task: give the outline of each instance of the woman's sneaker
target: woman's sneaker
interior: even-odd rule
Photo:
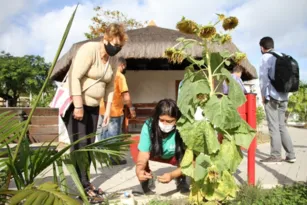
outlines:
[[[290,158],[291,157],[287,157],[286,156],[285,161],[289,163],[293,163],[296,162],[296,157]]]

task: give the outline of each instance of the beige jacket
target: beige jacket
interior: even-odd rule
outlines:
[[[76,55],[72,61],[72,65],[69,70],[68,78],[63,87],[69,88],[71,95],[74,96],[81,95],[83,100],[83,104],[90,106],[99,106],[101,99],[104,97],[105,101],[112,102],[114,89],[114,80],[116,73],[117,66],[110,66],[114,63],[109,62],[109,65],[106,69],[106,64],[103,64],[101,60],[101,46],[104,45],[100,42],[86,42],[77,51]],[[96,83],[85,91],[81,92],[89,86],[99,78],[102,79]],[[112,61],[112,56],[109,61]]]

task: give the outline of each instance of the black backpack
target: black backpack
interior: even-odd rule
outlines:
[[[279,55],[273,52],[266,52],[271,54],[276,57],[276,61],[274,79],[273,81],[269,76],[271,83],[278,92],[294,92],[298,91],[299,85],[299,66],[296,60],[289,55],[283,54],[282,52],[282,56]]]

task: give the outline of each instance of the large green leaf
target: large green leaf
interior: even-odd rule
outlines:
[[[221,63],[223,62],[223,57],[219,54],[221,53],[211,53],[210,58],[212,72],[216,73],[220,73],[220,71],[222,67]]]
[[[233,104],[235,108],[237,108],[242,105],[246,102],[246,98],[243,92],[241,87],[237,81],[232,77],[229,71],[224,68],[221,71],[227,78],[229,81],[229,89],[228,96],[231,101]]]
[[[186,122],[183,126],[179,127],[178,129],[184,142],[187,146],[189,148],[199,152],[208,153],[210,154],[215,153],[219,150],[220,146],[219,141],[218,143],[217,135],[211,124],[207,121],[203,120],[201,121],[196,121],[192,124]]]
[[[191,70],[187,69],[186,72],[178,97],[178,105],[183,115],[187,118],[192,122],[194,121],[193,117],[195,112],[195,105],[191,102],[195,102],[195,99],[198,94],[209,94],[210,90],[208,82],[203,78],[193,78],[199,76],[191,71]]]
[[[195,169],[194,180],[197,181],[203,180],[205,176],[206,176],[208,172],[207,169],[211,164],[212,163],[210,158],[209,156],[202,153],[200,153],[197,157],[195,163]]]
[[[205,127],[203,121],[196,121],[192,124],[191,124],[187,122],[181,127],[178,128],[178,129],[183,140],[187,147],[192,150],[199,152],[207,153],[206,143],[204,133],[204,129]]]
[[[207,121],[202,121],[204,136],[205,134],[205,139],[207,151],[209,154],[213,154],[217,152],[220,148],[220,144],[217,137],[217,134],[214,129],[212,125]]]
[[[205,115],[209,120],[212,124],[219,128],[224,129],[231,129],[239,126],[240,124],[241,118],[236,109],[233,105],[231,101],[225,96],[222,96],[220,99],[216,98],[218,97],[214,95],[210,97],[209,101],[205,104],[204,109]]]
[[[188,149],[186,149],[185,153],[180,165],[181,167],[182,172],[187,176],[189,176],[193,178],[194,178],[194,170],[193,163],[194,155],[192,150]]]
[[[12,205],[16,205],[21,203],[21,202],[26,205],[30,204],[33,205],[43,205],[41,204],[48,205],[59,204],[59,205],[63,204],[68,205],[75,205],[80,203],[76,200],[70,196],[66,195],[67,194],[62,193],[56,184],[49,182],[47,182],[37,187],[30,185],[24,189],[23,190],[15,191],[4,191],[0,192],[0,193],[9,195],[13,195],[13,197],[9,200],[9,204]]]
[[[240,147],[236,145],[234,141],[230,141],[226,139],[224,139],[221,145],[220,151],[218,152],[217,156],[211,158],[214,163],[219,169],[220,170],[229,170],[230,173],[235,173],[239,164],[240,164],[243,158],[242,153]]]
[[[229,133],[230,134],[234,136],[235,141],[236,145],[241,146],[247,149],[249,148],[250,144],[254,138],[256,134],[256,131],[252,128],[250,126],[247,122],[242,119],[241,120],[240,125],[239,127],[228,131]]]
[[[204,194],[205,192],[205,198],[210,201],[216,201],[214,200],[221,201],[225,200],[229,196],[234,198],[236,196],[236,192],[238,189],[238,188],[235,181],[233,177],[229,172],[225,170],[225,171],[222,172],[222,176],[220,181],[219,182],[219,183],[212,184],[207,180],[206,179],[203,189]]]
[[[186,167],[182,167],[181,169],[182,173],[186,176],[188,176],[192,178],[194,178],[195,171],[194,170],[193,164],[190,165]]]
[[[187,167],[191,165],[193,161],[194,155],[192,150],[188,149],[187,150],[186,148],[185,153],[181,162],[180,166],[183,167]]]

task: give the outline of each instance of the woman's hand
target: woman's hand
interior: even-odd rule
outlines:
[[[147,172],[144,170],[140,170],[137,174],[137,176],[140,182],[141,181],[146,181],[150,179],[152,179],[152,174]]]
[[[102,126],[103,127],[108,125],[110,120],[111,108],[112,102],[105,102],[105,107],[106,105],[105,110],[105,112],[103,121]]]
[[[171,173],[166,173],[161,176],[157,176],[158,181],[162,183],[168,183],[173,179]]]
[[[73,114],[74,119],[81,121],[83,118],[84,112],[83,107],[81,108],[75,108]]]
[[[102,126],[103,127],[107,126],[109,123],[110,119],[109,115],[105,114],[104,117],[103,121]]]

